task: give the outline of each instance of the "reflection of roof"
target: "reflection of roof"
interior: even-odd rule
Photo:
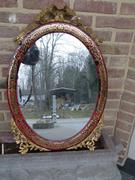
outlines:
[[[69,88],[62,87],[60,88],[51,89],[50,92],[52,95],[59,95],[72,94],[77,91],[75,90],[77,89]]]

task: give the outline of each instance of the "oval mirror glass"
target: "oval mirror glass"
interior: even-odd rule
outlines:
[[[67,139],[73,136],[79,132],[88,122],[95,108],[99,91],[99,79],[96,70],[96,66],[91,54],[82,42],[75,37],[69,34],[65,33],[50,33],[38,39],[33,45],[27,52],[19,68],[18,75],[17,86],[18,100],[21,110],[26,121],[31,128],[39,135],[47,139],[52,140],[62,140]]]

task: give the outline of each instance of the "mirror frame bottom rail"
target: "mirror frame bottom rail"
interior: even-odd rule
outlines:
[[[39,146],[38,146],[27,139],[21,132],[17,127],[13,119],[11,121],[11,126],[12,132],[15,138],[16,143],[19,145],[19,152],[22,154],[26,154],[27,152],[35,150],[35,151],[38,150],[42,152],[43,151],[49,151],[48,149],[42,148]],[[65,149],[68,150],[75,150],[85,148],[90,150],[88,151],[94,151],[95,149],[95,144],[98,140],[101,135],[101,133],[103,125],[103,117],[102,117],[97,126],[91,134],[84,140],[80,143],[72,147]]]

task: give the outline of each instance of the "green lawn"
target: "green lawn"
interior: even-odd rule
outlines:
[[[89,117],[91,114],[91,110],[84,110],[72,111],[68,109],[64,110],[57,110],[57,114],[61,117],[59,118],[66,118],[64,119],[69,118],[80,118]],[[28,109],[24,108],[26,109],[22,109],[23,114],[25,118],[30,119],[38,119],[42,117],[44,115],[51,115],[51,111],[48,110],[48,111],[41,112],[39,111],[34,110],[36,111],[26,108]]]

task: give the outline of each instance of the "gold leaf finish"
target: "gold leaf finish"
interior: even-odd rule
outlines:
[[[33,143],[29,141],[28,140],[19,130],[15,124],[15,123],[12,119],[11,122],[11,129],[13,134],[15,138],[16,143],[19,144],[19,153],[23,154],[21,155],[28,153],[28,152],[33,150],[37,151],[35,150],[44,151],[49,151],[48,149],[42,148]],[[93,132],[83,141],[75,146],[65,149],[67,150],[71,150],[85,148],[89,149],[90,151],[94,151],[95,149],[95,144],[98,140],[101,135],[101,131],[103,126],[103,120],[102,117],[99,123]]]
[[[68,150],[82,148],[86,148],[90,150],[90,151],[94,151],[95,149],[95,144],[98,140],[101,135],[101,131],[103,126],[103,120],[102,117],[99,123],[92,133],[83,141],[75,146],[74,146],[70,148],[68,148]]]
[[[36,150],[43,151],[48,151],[47,149],[43,148],[40,147],[35,144],[34,144],[27,139],[20,131],[17,127],[14,121],[15,120],[11,120],[11,130],[14,136],[16,143],[17,144],[19,145],[19,153],[23,154],[21,155],[28,153],[28,151]]]
[[[20,45],[26,35],[35,29],[41,26],[51,22],[65,22],[69,23],[78,27],[84,31],[91,36],[94,41],[95,41],[97,45],[101,45],[99,44],[102,43],[102,40],[98,38],[94,32],[91,27],[86,26],[83,22],[80,17],[76,16],[76,13],[67,6],[63,6],[65,7],[62,9],[58,9],[55,5],[51,5],[51,6],[47,8],[42,10],[36,17],[34,22],[30,24],[26,27],[22,31],[17,37],[15,40],[16,40]]]

